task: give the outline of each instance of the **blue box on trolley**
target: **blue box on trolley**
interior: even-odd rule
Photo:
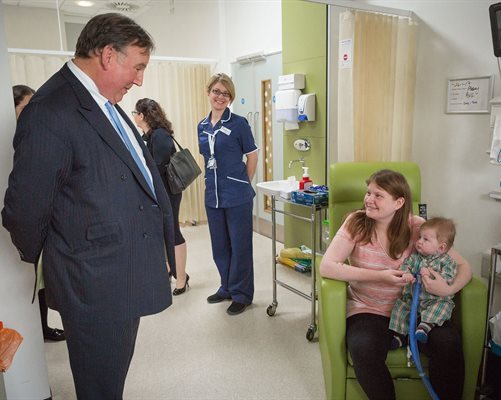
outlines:
[[[314,204],[321,206],[328,206],[328,186],[318,186],[312,186],[306,190],[297,190],[291,192],[291,201],[296,203],[310,206]]]

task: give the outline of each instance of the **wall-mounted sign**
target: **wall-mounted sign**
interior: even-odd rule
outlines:
[[[343,39],[345,40],[340,40],[339,45],[339,68],[341,69],[348,68],[352,68],[353,64],[353,39]]]
[[[494,76],[492,76],[472,77],[449,78],[447,86],[447,100],[446,113],[490,113],[490,103],[493,93]]]

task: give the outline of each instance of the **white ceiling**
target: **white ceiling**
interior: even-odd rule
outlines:
[[[47,8],[56,10],[58,6],[61,14],[66,17],[77,17],[87,19],[99,14],[110,12],[121,12],[133,18],[141,14],[156,4],[169,2],[171,7],[171,13],[174,8],[174,0],[126,0],[122,1],[108,0],[92,0],[93,5],[90,7],[82,7],[77,5],[77,0],[1,0],[3,4],[12,6],[25,7]]]

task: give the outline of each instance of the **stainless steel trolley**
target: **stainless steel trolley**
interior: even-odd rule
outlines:
[[[268,316],[274,316],[278,305],[277,296],[277,284],[288,290],[310,301],[311,303],[311,319],[307,329],[306,337],[308,341],[312,341],[315,335],[317,329],[316,318],[316,304],[317,300],[316,279],[316,268],[317,238],[321,237],[319,231],[317,235],[317,217],[321,216],[322,210],[326,209],[328,205],[303,205],[281,198],[278,199],[284,203],[291,204],[296,207],[308,208],[310,211],[310,217],[308,218],[283,210],[277,210],[276,205],[277,199],[275,195],[271,195],[272,217],[272,263],[273,285],[273,300],[267,309]],[[311,247],[312,253],[311,276],[311,293],[307,294],[288,284],[278,279],[277,278],[277,259],[278,255],[276,249],[276,212],[310,223],[311,233]],[[318,224],[318,231],[322,226]]]

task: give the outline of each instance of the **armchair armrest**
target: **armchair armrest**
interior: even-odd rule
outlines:
[[[456,309],[454,315],[454,322],[461,326],[462,344],[464,356],[465,368],[465,378],[463,394],[463,399],[473,399],[475,396],[475,392],[477,384],[477,379],[483,352],[485,333],[487,314],[487,288],[478,277],[473,277],[469,283],[455,296]]]
[[[346,380],[347,360],[345,334],[346,332],[346,295],[347,283],[345,282],[320,277],[319,308],[319,342],[326,388],[326,399],[344,399],[346,392]]]

